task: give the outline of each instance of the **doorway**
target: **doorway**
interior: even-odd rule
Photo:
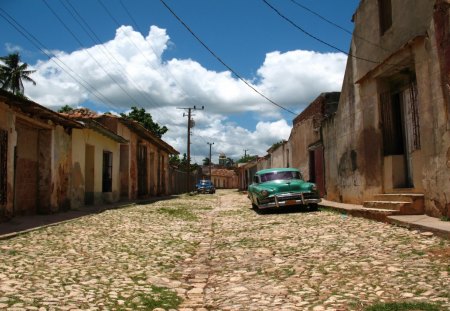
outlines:
[[[385,160],[388,156],[391,163],[390,167],[392,171],[392,184],[393,188],[414,188],[413,163],[413,151],[420,149],[419,123],[416,82],[414,82],[397,87],[394,90],[381,94],[381,111],[383,138],[383,149]]]
[[[95,171],[94,173],[95,165],[95,147],[91,145],[86,145],[85,154],[85,203],[86,205],[90,205],[94,204],[94,181]]]

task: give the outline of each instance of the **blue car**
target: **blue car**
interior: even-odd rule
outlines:
[[[197,193],[207,193],[211,194],[215,193],[216,190],[213,184],[210,180],[199,180],[199,181],[196,185],[196,189]]]

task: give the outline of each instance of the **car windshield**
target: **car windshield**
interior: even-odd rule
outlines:
[[[261,182],[264,182],[276,180],[283,180],[298,179],[302,179],[300,172],[296,171],[280,171],[278,172],[271,172],[263,174],[260,175],[260,178]]]
[[[198,184],[203,185],[208,185],[213,184],[208,180],[202,180],[198,182],[200,183]]]

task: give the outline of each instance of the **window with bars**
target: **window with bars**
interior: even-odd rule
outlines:
[[[0,128],[0,204],[5,204],[7,201],[7,161],[8,141],[8,132],[5,130],[1,130]]]
[[[399,155],[412,152],[421,148],[420,137],[420,130],[418,106],[417,86],[415,81],[401,89],[382,93],[380,97],[381,118],[383,127],[382,127],[384,155]]]
[[[378,0],[379,15],[380,35],[383,35],[392,25],[392,11],[391,0]]]
[[[112,192],[112,153],[108,151],[103,151],[103,161],[102,188],[102,192]]]

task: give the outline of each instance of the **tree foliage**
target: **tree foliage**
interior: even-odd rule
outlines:
[[[62,107],[57,111],[60,113],[69,113],[73,111],[74,109],[68,105],[66,105]]]
[[[0,58],[0,76],[1,89],[9,91],[16,95],[23,96],[24,90],[23,81],[30,82],[36,85],[35,81],[29,77],[35,71],[31,70],[27,70],[28,64],[21,62],[19,53],[16,52]]]
[[[207,157],[205,157],[202,161],[204,166],[210,165],[211,162],[209,158]]]
[[[244,156],[235,162],[238,163],[246,163],[254,160],[257,159],[257,156],[246,155]]]
[[[187,157],[186,153],[184,153],[182,158],[180,159],[179,155],[174,155],[170,156],[169,161],[170,165],[176,167],[180,170],[183,171],[187,171],[188,169],[188,164]],[[196,171],[199,167],[200,166],[196,163],[191,163],[190,166],[190,170],[191,172]]]
[[[128,114],[122,113],[121,112],[121,117],[128,119],[134,120],[142,124],[145,128],[153,133],[160,138],[169,130],[166,126],[162,126],[162,127],[157,123],[153,121],[151,114],[146,112],[144,108],[137,109],[139,108],[133,106]]]

